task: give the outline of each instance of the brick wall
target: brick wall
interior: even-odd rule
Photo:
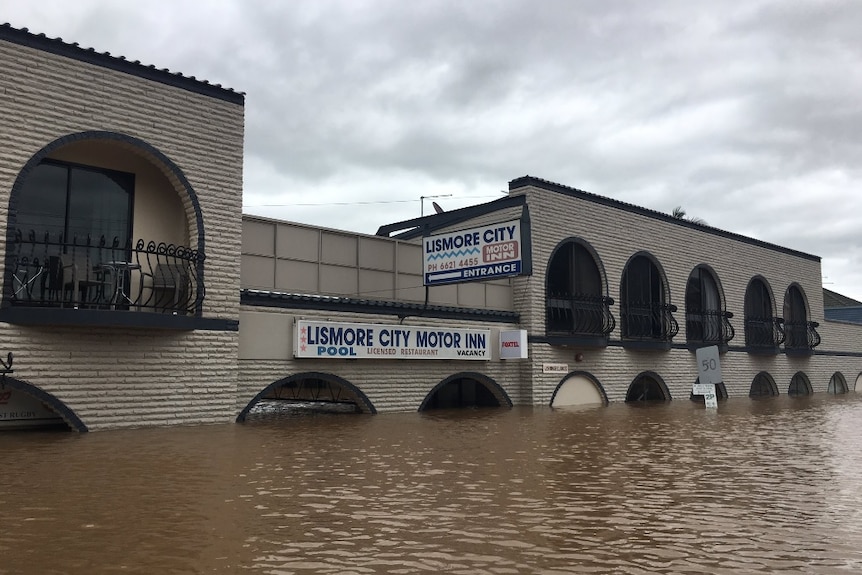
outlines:
[[[611,311],[617,319],[617,327],[611,335],[612,340],[620,339],[619,316],[620,283],[626,262],[637,252],[646,251],[656,258],[667,277],[671,301],[680,309],[674,315],[680,325],[680,331],[673,341],[685,344],[685,290],[688,277],[696,265],[705,264],[715,271],[737,334],[730,346],[744,346],[744,300],[746,287],[754,275],[763,276],[771,285],[778,318],[783,316],[784,293],[792,282],[800,285],[807,299],[810,320],[819,322],[822,341],[814,357],[800,358],[786,356],[762,357],[732,350],[721,356],[724,379],[729,396],[747,396],[753,378],[760,371],[768,371],[775,380],[780,393],[785,394],[793,373],[804,371],[810,379],[815,392],[825,391],[833,372],[842,372],[852,391],[857,374],[862,373],[862,357],[852,356],[862,352],[862,326],[824,322],[820,262],[812,259],[706,232],[630,211],[528,186],[516,192],[527,194],[533,226],[534,277],[516,279],[514,289],[515,308],[521,313],[521,321],[531,335],[543,335],[545,327],[544,276],[552,252],[559,242],[570,237],[577,237],[591,244],[601,259],[608,282],[608,293],[616,302]],[[693,353],[684,348],[665,351],[633,351],[617,347],[595,350],[566,348],[544,344],[530,344],[534,404],[547,404],[561,377],[543,374],[541,363],[567,363],[570,369],[590,372],[602,383],[611,401],[624,401],[628,386],[640,372],[650,370],[662,377],[674,398],[687,397],[698,372]],[[583,362],[574,362],[576,352],[584,354]]]
[[[239,264],[241,223],[243,130],[243,106],[162,83],[6,41],[0,40],[0,242],[5,242],[10,191],[22,167],[35,153],[62,136],[87,131],[110,131],[142,140],[166,155],[181,170],[200,200],[206,244],[204,317],[237,319],[239,311]],[[234,332],[169,332],[165,331],[73,328],[39,328],[0,324],[0,352],[15,352],[16,377],[60,398],[91,428],[231,420],[235,394],[238,335]],[[192,234],[197,229],[189,199],[183,197]]]

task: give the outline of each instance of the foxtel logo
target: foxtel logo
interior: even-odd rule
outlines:
[[[505,348],[516,348],[520,347],[519,342],[517,341],[506,341],[502,342],[502,347]]]

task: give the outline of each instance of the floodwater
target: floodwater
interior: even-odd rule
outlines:
[[[292,415],[230,425],[85,433],[18,432],[0,434],[0,574],[203,573],[317,574],[426,573],[498,574],[615,573],[859,573],[862,563],[862,394],[800,398],[730,399],[711,412],[693,402],[565,410],[543,408],[489,409],[377,415]]]

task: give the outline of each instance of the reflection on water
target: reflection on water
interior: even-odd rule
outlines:
[[[258,418],[249,424],[105,432],[88,434],[10,433],[0,435],[0,574],[103,573],[489,573],[852,573],[862,569],[862,496],[860,492],[862,396],[821,396],[813,398],[730,399],[712,413],[693,402],[564,410],[536,409],[447,411],[407,414]]]

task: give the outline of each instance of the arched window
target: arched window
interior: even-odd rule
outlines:
[[[784,338],[781,320],[774,317],[774,307],[770,288],[762,278],[755,277],[750,282],[746,290],[744,307],[745,317],[745,337],[746,345],[752,348],[766,350],[777,354],[777,346],[783,342]]]
[[[784,328],[786,336],[785,343],[786,350],[790,352],[809,354],[820,342],[820,338],[816,331],[817,323],[808,321],[808,312],[804,295],[800,287],[796,285],[790,285],[785,295],[784,306]]]
[[[704,344],[725,345],[734,335],[734,331],[728,320],[733,315],[729,312],[725,311],[718,282],[712,272],[706,266],[698,266],[692,272],[688,280],[686,290],[686,333],[688,342],[696,344]]]
[[[795,374],[792,378],[788,388],[788,396],[799,396],[810,395],[812,394],[812,390],[810,382],[806,374],[800,371]]]
[[[672,315],[677,308],[667,302],[664,277],[657,265],[647,255],[636,255],[628,263],[622,275],[620,307],[622,337],[627,338],[669,342],[678,331],[678,325]]]
[[[615,321],[608,307],[613,304],[613,300],[605,295],[605,283],[596,259],[586,245],[574,240],[567,240],[558,246],[550,260],[546,276],[546,329],[549,334],[566,335],[606,336],[615,327]]]
[[[846,380],[842,373],[838,372],[835,372],[830,379],[828,383],[827,392],[831,394],[844,394],[848,392]]]
[[[774,396],[778,395],[778,390],[773,378],[766,372],[760,372],[755,377],[752,382],[750,389],[749,396],[753,398]]]
[[[626,403],[649,401],[668,401],[671,399],[670,394],[661,378],[654,374],[649,372],[645,372],[637,376],[630,385],[625,398]]]

